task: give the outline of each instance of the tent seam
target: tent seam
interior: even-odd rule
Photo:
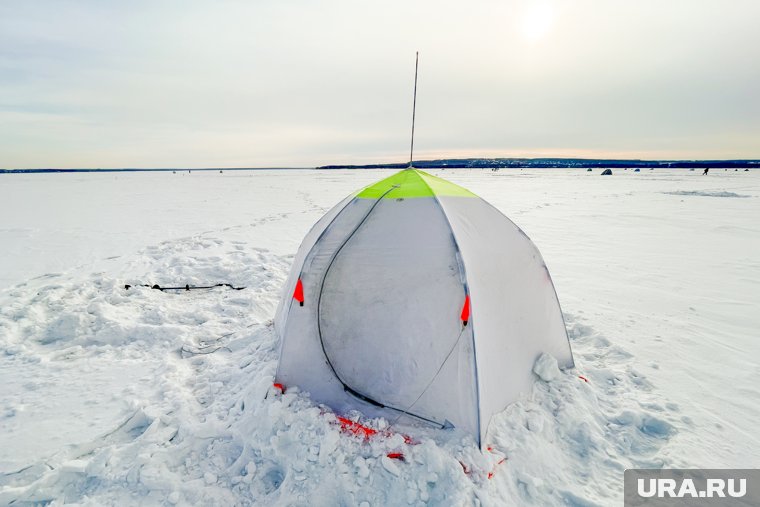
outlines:
[[[473,305],[471,301],[470,308],[470,321],[469,323],[471,331],[473,352],[472,357],[476,391],[476,408],[478,435],[478,445],[482,446],[481,424],[480,407],[480,387],[478,371],[477,352],[475,340],[475,334],[473,313]],[[457,253],[461,262],[457,263],[464,281],[465,295],[470,295],[469,284],[468,284],[465,260],[463,256],[453,227],[444,208],[437,195],[433,192],[433,197],[447,224]]]

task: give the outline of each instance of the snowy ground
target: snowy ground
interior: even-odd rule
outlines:
[[[620,505],[625,467],[760,467],[760,386],[760,310],[760,172],[626,171],[606,177],[580,170],[446,171],[435,172],[485,197],[514,220],[538,245],[554,278],[571,337],[578,369],[560,374],[543,365],[533,391],[494,420],[489,440],[508,460],[496,467],[497,453],[480,454],[473,442],[445,432],[405,428],[420,445],[406,445],[400,435],[364,443],[340,432],[334,420],[297,391],[278,396],[270,392],[278,351],[270,323],[292,256],[304,234],[317,218],[351,191],[387,175],[390,171],[273,171],[210,173],[0,175],[0,468],[0,505],[39,502],[101,504],[310,505]],[[198,284],[229,282],[247,289],[165,293],[141,287],[125,290],[124,283]],[[390,451],[404,452],[406,462],[387,458]]]

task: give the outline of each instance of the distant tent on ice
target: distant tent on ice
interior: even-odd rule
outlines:
[[[445,427],[456,426],[483,442],[490,419],[532,386],[532,366],[541,353],[551,353],[563,368],[574,364],[560,307],[550,275],[537,248],[519,228],[495,208],[466,189],[411,167],[349,196],[321,218],[304,239],[295,258],[274,322],[281,341],[281,353],[275,382],[309,391],[313,400],[342,413],[353,410],[392,421],[407,416]]]

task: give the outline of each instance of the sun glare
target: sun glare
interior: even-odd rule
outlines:
[[[521,32],[524,38],[530,41],[536,41],[542,39],[548,34],[552,27],[554,15],[553,9],[550,4],[543,2],[535,2],[526,9],[522,16],[521,23]]]

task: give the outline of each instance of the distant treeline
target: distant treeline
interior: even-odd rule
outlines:
[[[558,168],[705,168],[760,168],[760,160],[683,160],[661,161],[635,160],[552,158],[473,158],[471,159],[447,159],[419,161],[414,161],[414,167],[422,169],[431,168]],[[408,167],[408,163],[390,163],[388,164],[349,165],[330,165],[318,167],[318,169],[347,169],[403,168]]]

